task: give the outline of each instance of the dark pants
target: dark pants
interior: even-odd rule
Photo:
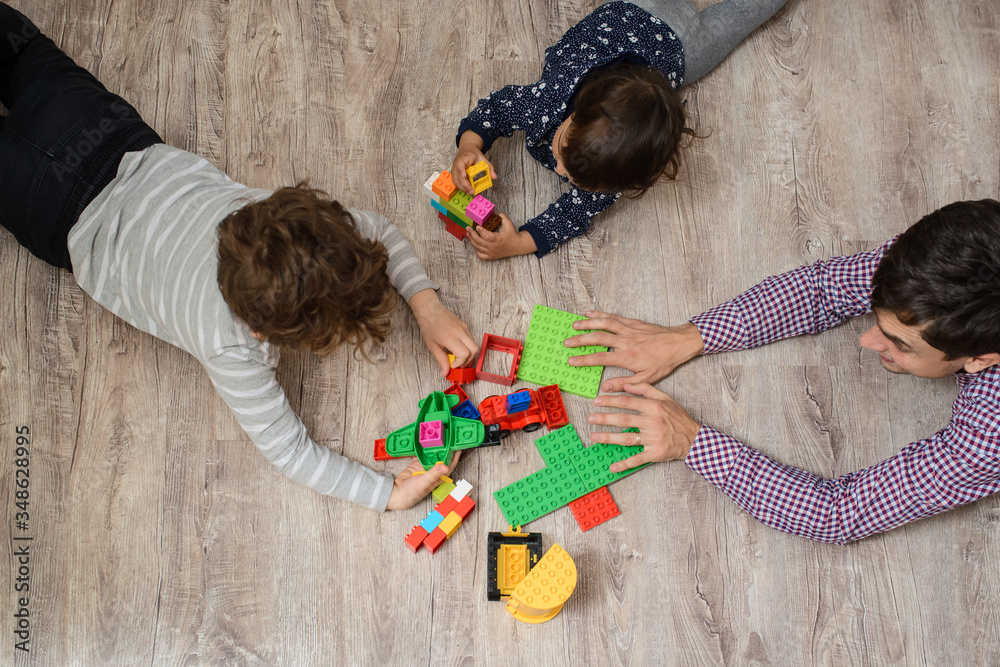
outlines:
[[[25,248],[48,263],[72,271],[67,245],[68,233],[87,206],[115,176],[122,158],[126,152],[141,150],[163,141],[141,118],[137,111],[120,97],[109,92],[98,80],[81,68],[19,12],[0,2],[0,103],[10,111],[6,117],[0,117],[0,222]]]

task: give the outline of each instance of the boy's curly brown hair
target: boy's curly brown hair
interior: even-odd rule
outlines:
[[[685,126],[685,113],[681,98],[657,69],[628,63],[620,63],[593,75],[582,83],[562,153],[567,172],[574,183],[587,190],[621,192],[631,197],[639,197],[662,178],[673,179],[676,175],[680,162],[679,149],[684,135],[695,136],[693,131]]]
[[[350,214],[338,202],[329,200],[325,193],[302,184],[280,189],[263,201],[251,203],[227,216],[218,227],[218,281],[223,297],[236,316],[242,319],[256,335],[279,346],[325,354],[346,342],[361,345],[367,342],[383,342],[390,330],[390,314],[396,303],[396,294],[387,275],[388,253],[382,244],[361,237]]]

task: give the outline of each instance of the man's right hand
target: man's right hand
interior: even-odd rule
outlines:
[[[619,367],[632,371],[632,375],[612,378],[604,382],[600,388],[605,392],[622,392],[626,384],[655,383],[668,375],[685,362],[701,354],[704,349],[704,342],[698,329],[691,322],[675,327],[664,327],[599,311],[586,311],[587,319],[574,321],[573,328],[590,332],[568,338],[563,343],[569,348],[594,345],[609,347],[609,351],[577,356],[569,358],[569,366],[589,366],[598,365]]]
[[[468,178],[467,169],[482,160],[486,160],[489,167],[492,179],[497,179],[497,173],[491,162],[486,159],[482,151],[483,139],[475,132],[467,129],[461,136],[458,149],[450,171],[453,183],[461,190],[471,195],[474,189]]]

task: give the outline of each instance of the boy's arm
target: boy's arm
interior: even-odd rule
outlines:
[[[282,474],[323,494],[339,498],[378,511],[385,511],[393,486],[393,480],[312,441],[298,416],[291,407],[270,366],[247,358],[237,350],[211,358],[204,364],[217,391],[230,408],[244,430],[260,451]]]
[[[573,187],[543,212],[520,227],[520,231],[529,233],[534,241],[536,248],[535,253],[538,258],[543,256],[570,239],[581,235],[589,230],[591,218],[604,211],[617,201],[620,195],[616,193],[602,192],[592,192]]]
[[[757,347],[781,339],[807,333],[817,333],[835,326],[848,318],[868,313],[871,308],[871,280],[885,251],[895,242],[895,237],[875,250],[816,262],[767,279],[734,299],[692,318],[691,322],[697,327],[704,341],[704,354]]]
[[[426,289],[439,290],[440,286],[429,278],[407,239],[392,222],[380,214],[353,209],[348,210],[356,224],[359,232],[366,239],[378,241],[386,248],[389,258],[387,270],[391,283],[407,302],[417,293]]]
[[[687,465],[725,493],[738,505],[767,526],[814,540],[842,544],[965,504],[998,491],[1000,476],[1000,434],[954,420],[948,427],[929,438],[909,444],[896,455],[872,467],[831,479],[825,479],[800,469],[777,463],[746,444],[703,425],[685,459]]]

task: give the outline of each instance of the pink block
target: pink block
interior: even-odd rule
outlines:
[[[441,420],[427,422],[421,422],[419,429],[419,442],[424,447],[428,447],[443,446],[443,425]]]
[[[476,224],[481,225],[491,216],[494,210],[494,204],[481,195],[476,195],[467,206],[465,212],[468,217],[473,220]]]

